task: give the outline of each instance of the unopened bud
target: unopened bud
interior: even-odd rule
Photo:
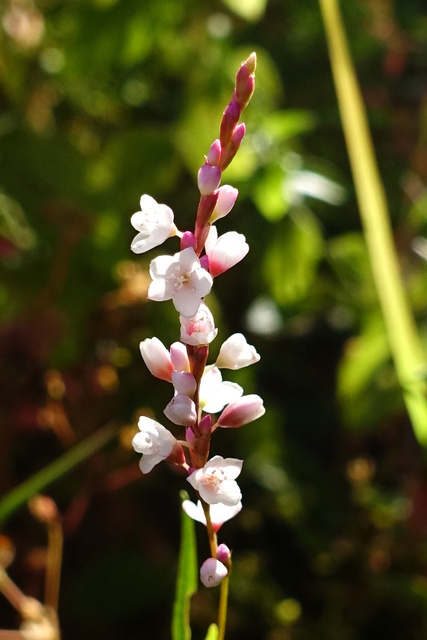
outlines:
[[[181,251],[187,248],[191,248],[195,251],[197,243],[196,239],[193,233],[189,231],[185,231],[182,236],[180,243],[180,249]]]
[[[207,158],[207,162],[211,165],[218,165],[219,163],[220,158],[221,154],[221,144],[219,138],[212,143],[212,144],[208,153]]]
[[[242,397],[238,400],[228,405],[221,414],[217,422],[218,426],[225,428],[237,428],[255,420],[265,414],[265,410],[262,398],[255,394],[251,394]]]
[[[245,134],[246,128],[244,122],[235,127],[228,145],[223,151],[221,158],[220,165],[222,172],[228,166],[236,154],[240,146],[242,140]]]
[[[241,110],[238,104],[235,100],[232,100],[226,108],[224,112],[220,127],[220,140],[223,151],[225,147],[229,144],[234,130],[240,118]]]
[[[216,554],[216,558],[221,562],[227,567],[231,558],[231,552],[227,545],[223,543],[218,546]]]
[[[164,413],[168,419],[172,421],[175,424],[183,426],[187,426],[195,423],[197,418],[196,410],[194,402],[186,395],[181,393],[177,393],[164,409]]]
[[[200,578],[203,585],[209,588],[217,586],[221,583],[228,573],[226,566],[221,562],[215,558],[210,557],[202,565],[200,571]]]
[[[213,166],[207,162],[199,169],[198,176],[198,186],[199,190],[202,195],[208,195],[214,192],[218,187],[220,183],[221,179],[221,169],[217,166]]]
[[[230,185],[223,185],[217,190],[218,198],[213,212],[210,220],[211,224],[219,219],[224,217],[230,212],[234,205],[238,195],[238,190]]]

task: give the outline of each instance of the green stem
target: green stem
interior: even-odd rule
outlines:
[[[419,375],[425,360],[416,325],[405,292],[400,274],[384,190],[379,173],[361,94],[349,49],[337,0],[319,0],[323,18],[338,101],[366,241],[375,282],[398,379],[402,390],[404,401],[418,441],[423,445],[427,446],[427,407],[424,384]]]
[[[220,596],[218,614],[218,636],[217,640],[224,640],[225,636],[226,625],[228,604],[229,583],[229,579],[231,568],[231,560],[230,563],[229,572],[226,576],[221,583],[220,592]]]
[[[216,534],[213,530],[212,524],[210,516],[210,505],[200,498],[203,508],[206,520],[207,526],[207,530],[210,548],[212,558],[216,558],[217,549],[218,547]]]

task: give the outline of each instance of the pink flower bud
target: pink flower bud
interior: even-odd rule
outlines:
[[[222,171],[228,166],[236,154],[240,146],[242,140],[245,134],[246,128],[244,122],[235,127],[228,145],[224,148],[222,154],[221,153],[220,167]]]
[[[185,426],[195,424],[197,417],[196,410],[194,402],[186,395],[179,393],[177,393],[164,409],[164,413],[169,420],[178,425]]]
[[[223,185],[217,190],[218,196],[216,205],[212,213],[210,221],[212,223],[219,219],[224,217],[230,212],[234,205],[238,195],[238,190],[228,185]]]
[[[206,560],[202,565],[200,571],[200,577],[201,581],[205,587],[209,588],[213,587],[218,586],[227,575],[228,571],[224,564],[215,558],[211,557]]]
[[[215,365],[220,368],[226,368],[234,370],[240,369],[247,366],[255,363],[259,361],[260,357],[256,350],[253,346],[248,344],[244,335],[240,333],[236,333],[229,337],[222,345]]]
[[[184,344],[180,342],[174,342],[170,348],[170,357],[174,370],[179,371],[183,371],[190,372],[190,365],[187,350]]]
[[[215,327],[213,316],[206,304],[201,303],[198,311],[196,315],[190,318],[185,317],[181,315],[180,317],[181,331],[180,335],[181,341],[188,345],[197,346],[209,344],[216,336],[218,331]]]
[[[236,232],[227,232],[218,238],[217,230],[215,226],[211,226],[205,245],[205,250],[209,260],[209,272],[213,278],[221,274],[229,269],[239,262],[245,257],[249,250],[249,246],[246,242],[245,236]]]
[[[209,259],[207,255],[204,255],[200,257],[200,263],[201,267],[208,271],[209,271]]]
[[[155,338],[143,340],[140,344],[140,349],[142,357],[147,367],[152,375],[158,378],[171,382],[171,379],[173,368],[169,353],[164,345],[158,338],[154,337]]]
[[[194,394],[196,391],[197,385],[194,377],[191,373],[183,371],[174,371],[172,374],[172,381],[175,391],[179,394],[184,394],[193,399]]]
[[[204,434],[206,433],[210,433],[211,431],[212,423],[212,419],[210,415],[205,415],[199,423],[198,428],[200,432]]]
[[[238,400],[228,405],[221,414],[217,421],[217,425],[224,428],[235,428],[240,427],[261,417],[265,413],[265,409],[263,405],[263,401],[257,394],[249,394],[251,395],[244,396]]]
[[[212,144],[208,153],[207,158],[207,162],[211,165],[218,165],[219,163],[220,158],[221,154],[221,144],[219,140],[220,139],[216,139]]]
[[[241,110],[238,104],[235,100],[232,100],[226,108],[224,112],[220,127],[220,142],[223,150],[229,144],[234,130],[240,118]]]
[[[221,169],[217,166],[213,166],[206,161],[205,164],[199,169],[198,176],[198,184],[199,190],[202,195],[208,195],[214,192],[219,186],[221,179]]]
[[[227,566],[231,558],[231,552],[227,545],[223,543],[217,547],[217,549],[216,556],[218,560],[224,564],[226,566]]]
[[[187,231],[183,233],[180,243],[180,249],[181,251],[185,249],[191,247],[194,251],[196,248],[196,243],[197,245],[196,239],[193,233],[189,231]]]
[[[243,111],[249,102],[254,92],[255,86],[255,79],[253,75],[249,75],[246,73],[241,76],[239,83],[236,83],[236,99],[242,111]]]

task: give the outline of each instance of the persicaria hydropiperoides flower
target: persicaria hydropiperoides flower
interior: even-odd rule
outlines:
[[[236,232],[228,232],[219,237],[216,227],[212,224],[205,245],[205,250],[209,260],[209,271],[212,277],[214,278],[228,270],[243,259],[249,251],[249,247],[247,243],[244,235]]]
[[[131,218],[131,224],[139,233],[135,237],[131,244],[131,248],[134,253],[143,253],[163,243],[170,235],[175,235],[177,231],[173,221],[174,217],[172,210],[166,205],[157,203],[155,199],[145,193],[140,200],[140,204],[141,210],[135,213]]]
[[[201,567],[200,572],[200,577],[201,581],[205,586],[209,588],[214,587],[219,585],[226,576],[228,574],[228,570],[222,562],[215,558],[211,557],[204,561]]]
[[[210,505],[210,516],[212,527],[214,532],[218,532],[222,525],[227,521],[231,519],[241,511],[242,507],[242,503],[240,500],[236,505],[230,506],[220,503]],[[207,525],[205,514],[200,500],[195,503],[189,500],[183,500],[182,507],[189,517],[202,524]]]
[[[225,459],[221,456],[215,456],[205,464],[203,468],[197,469],[188,476],[187,481],[199,492],[200,496],[206,503],[211,505],[220,502],[229,506],[235,506],[241,499],[242,495],[239,487],[235,480],[239,475],[242,469],[243,461],[238,459],[230,458]]]
[[[148,338],[140,343],[140,349],[142,357],[148,369],[153,376],[171,382],[172,374],[174,368],[172,364],[170,355],[166,348],[158,338],[154,337],[155,338]]]
[[[236,333],[229,337],[222,345],[216,361],[216,366],[220,368],[226,368],[234,370],[240,369],[260,361],[260,357],[254,346],[248,344],[244,335],[240,333]]]
[[[218,330],[215,326],[213,316],[206,304],[201,303],[197,312],[193,317],[185,317],[182,313],[180,317],[181,331],[180,336],[182,342],[188,345],[196,346],[207,345],[216,337]]]
[[[185,317],[191,317],[195,315],[199,308],[202,298],[210,292],[212,285],[212,276],[200,266],[200,262],[193,248],[187,248],[171,256],[160,256],[151,261],[150,268],[150,275],[153,280],[148,289],[148,298],[155,301],[163,301],[172,299],[175,307],[180,314]]]
[[[216,586],[226,577],[231,567],[231,551],[226,545],[217,543],[216,535],[222,524],[242,510],[241,492],[236,480],[241,472],[243,461],[235,458],[209,457],[212,434],[219,428],[237,428],[262,416],[265,411],[262,399],[254,394],[244,396],[243,388],[235,382],[223,381],[220,369],[237,370],[255,363],[260,359],[256,350],[241,333],[232,334],[222,345],[215,363],[208,364],[210,343],[216,338],[218,331],[212,314],[204,299],[210,293],[214,279],[241,261],[249,251],[245,236],[235,231],[228,231],[220,236],[214,224],[232,211],[239,192],[230,185],[220,186],[223,171],[234,158],[245,135],[245,126],[239,119],[254,92],[256,57],[254,53],[240,66],[231,100],[223,112],[218,139],[213,141],[196,178],[200,195],[193,229],[179,231],[175,225],[173,210],[146,194],[141,197],[140,210],[131,217],[131,224],[138,232],[130,247],[136,253],[143,253],[162,244],[168,237],[179,237],[179,250],[173,255],[160,255],[151,261],[149,271],[152,280],[148,289],[148,299],[155,301],[171,300],[179,314],[181,340],[172,344],[168,350],[157,337],[147,338],[140,343],[141,356],[153,376],[172,384],[173,395],[163,412],[181,434],[179,441],[167,428],[147,416],[142,416],[138,423],[139,430],[132,442],[134,449],[141,454],[140,466],[142,473],[147,473],[162,460],[180,466],[187,474],[187,481],[196,491],[200,499],[197,504],[186,500],[182,507],[191,517],[203,523],[208,529],[212,557],[203,562],[200,572],[201,582],[208,587]]]
[[[172,434],[163,426],[154,420],[146,416],[140,416],[138,424],[139,432],[134,437],[132,441],[132,445],[136,452],[141,453],[143,456],[140,462],[140,468],[143,474],[149,473],[159,462],[168,458],[171,454],[176,444],[176,440]]]

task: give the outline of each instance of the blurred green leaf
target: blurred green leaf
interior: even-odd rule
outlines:
[[[217,640],[218,636],[218,628],[216,624],[212,624],[209,628],[205,640]]]
[[[3,525],[6,520],[19,508],[25,504],[30,498],[63,476],[69,471],[86,460],[102,447],[113,439],[117,434],[117,425],[107,425],[73,447],[62,456],[14,489],[5,495],[0,501],[0,525]]]
[[[321,231],[318,221],[308,210],[299,209],[283,220],[266,252],[262,268],[265,281],[268,288],[275,299],[281,305],[291,305],[305,297],[315,277],[318,263],[323,255],[323,240]]]
[[[191,640],[190,615],[190,600],[192,595],[196,592],[198,576],[197,567],[197,554],[195,530],[195,525],[193,520],[181,509],[181,540],[178,564],[178,568],[175,599],[174,603],[172,623],[172,640]],[[183,500],[189,498],[183,491],[180,498]]]
[[[230,9],[239,16],[249,21],[254,22],[258,21],[264,13],[267,4],[267,0],[223,0],[223,3]]]
[[[276,222],[282,219],[287,212],[289,207],[289,203],[285,197],[284,182],[284,173],[282,168],[277,164],[270,164],[268,168],[258,175],[254,181],[252,188],[252,194],[258,209],[265,218],[271,222]]]

